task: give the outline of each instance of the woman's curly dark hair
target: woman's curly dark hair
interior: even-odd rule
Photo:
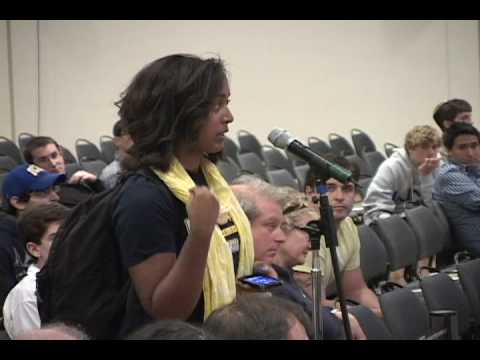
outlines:
[[[129,162],[129,168],[135,168],[147,166],[154,166],[163,171],[167,171],[171,163],[175,150],[179,144],[194,144],[198,139],[199,131],[208,119],[216,98],[227,80],[226,71],[222,60],[216,58],[202,59],[193,55],[175,54],[158,59],[144,67],[134,78],[115,105],[119,107],[118,113],[125,129],[130,135],[134,143],[128,152],[134,160]]]

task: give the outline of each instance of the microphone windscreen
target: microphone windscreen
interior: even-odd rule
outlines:
[[[268,140],[275,146],[284,149],[286,149],[290,143],[293,139],[286,130],[279,128],[277,128],[272,130],[268,136]]]

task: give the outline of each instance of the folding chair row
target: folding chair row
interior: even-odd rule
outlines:
[[[384,284],[388,277],[389,273],[407,268],[407,280],[413,281],[418,280],[417,264],[420,259],[426,259],[430,260],[425,265],[425,269],[434,272],[438,271],[433,258],[449,245],[451,241],[448,225],[437,213],[438,209],[423,207],[424,206],[406,210],[404,216],[394,215],[384,219],[380,219],[369,227],[364,225],[359,227],[359,232],[361,243],[361,264],[365,279],[373,288],[377,288],[377,292],[384,291],[392,287],[381,287],[380,283]],[[441,270],[448,272],[453,272],[453,260],[450,266],[443,266]],[[413,283],[411,287],[418,287],[418,283]]]
[[[413,293],[409,288],[402,288],[381,295],[379,299],[383,314],[383,319],[393,338],[400,340],[418,340],[455,339],[459,339],[459,329],[455,310],[445,309],[438,309]],[[430,290],[424,291],[435,297],[437,294],[431,294]]]
[[[469,339],[476,337],[475,324],[472,317],[471,309],[466,299],[465,294],[460,286],[446,274],[437,274],[420,280],[421,291],[421,297],[407,288],[396,289],[380,295],[379,300],[383,314],[383,318],[379,318],[367,308],[360,305],[348,309],[357,319],[368,339],[377,340],[389,340],[393,339],[402,340]]]

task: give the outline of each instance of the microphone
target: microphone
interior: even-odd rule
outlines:
[[[283,149],[297,156],[308,163],[312,167],[316,169],[324,179],[333,178],[343,183],[353,182],[352,173],[346,169],[327,160],[304,145],[284,129],[277,128],[272,130],[268,136],[268,140],[276,147]]]

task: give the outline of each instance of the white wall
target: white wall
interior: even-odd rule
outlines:
[[[176,52],[187,52],[205,56],[217,54],[224,59],[231,74],[232,110],[236,119],[231,128],[230,136],[235,139],[237,130],[246,129],[254,132],[263,143],[273,127],[284,127],[303,140],[312,135],[324,138],[333,131],[347,136],[351,128],[358,127],[368,132],[380,147],[386,141],[402,144],[405,132],[416,124],[433,124],[432,111],[437,102],[454,97],[466,98],[473,105],[475,118],[479,115],[480,103],[478,21],[248,21],[11,21],[14,95],[15,133],[26,131],[51,135],[71,149],[76,138],[85,137],[97,143],[99,135],[110,134],[112,125],[117,118],[113,103],[135,74],[145,64],[159,57]],[[5,20],[0,25],[0,99],[2,122],[1,131],[10,131],[3,123],[3,117],[9,117],[9,110],[3,109],[8,93],[8,85],[5,81]]]
[[[0,136],[5,136],[11,138],[12,134],[12,117],[10,101],[10,86],[9,75],[8,56],[7,33],[7,22],[4,20],[0,20]]]

